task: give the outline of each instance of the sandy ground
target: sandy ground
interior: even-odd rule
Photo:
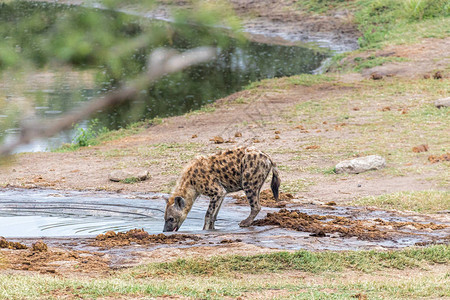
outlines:
[[[445,51],[450,46],[450,38],[424,40],[420,45],[400,46],[391,46],[388,52],[397,57],[407,57],[409,61],[392,63],[366,70],[361,74],[357,73],[335,74],[340,82],[346,84],[325,83],[309,87],[301,86],[291,86],[286,89],[280,90],[261,87],[258,93],[251,91],[242,91],[217,101],[211,112],[190,114],[164,119],[162,124],[150,126],[138,134],[122,138],[96,146],[84,148],[77,151],[64,153],[23,153],[10,158],[10,164],[3,166],[0,175],[0,186],[33,188],[40,187],[56,189],[85,190],[100,190],[130,192],[169,192],[184,164],[196,155],[202,154],[207,155],[222,149],[238,146],[254,146],[271,154],[278,165],[290,165],[294,156],[282,150],[304,148],[304,142],[299,137],[299,129],[295,127],[301,124],[301,120],[293,120],[296,124],[286,122],[284,115],[300,102],[317,101],[356,90],[362,87],[361,81],[369,78],[373,72],[379,72],[383,75],[390,74],[396,78],[403,76],[417,78],[432,75],[432,70],[444,70],[450,63]],[[363,176],[353,176],[339,181],[322,174],[281,170],[283,181],[292,181],[300,178],[313,179],[316,183],[303,193],[297,193],[297,197],[327,201],[343,200],[350,195],[357,196],[382,194],[405,190],[424,190],[435,186],[432,181],[424,180],[427,176],[412,173],[392,179],[383,175],[371,174],[371,180],[364,180]],[[108,178],[110,172],[117,169],[122,170],[137,171],[148,170],[150,175],[148,180],[132,184],[111,182]],[[314,132],[305,132],[306,137],[334,138],[338,136],[345,140],[352,134],[344,130],[334,130],[340,123],[324,120],[324,124],[313,128]],[[340,161],[323,161],[324,158],[311,152],[308,162],[296,161],[300,169],[307,167],[309,162],[324,168],[331,167]],[[232,143],[217,144],[210,140],[217,135]],[[275,131],[279,132],[280,139],[275,138]],[[240,132],[243,136],[235,137],[235,132]],[[380,110],[379,105],[369,109]],[[424,66],[420,69],[416,68],[416,64]],[[245,103],[235,104],[243,99]],[[363,181],[365,186],[358,187]]]

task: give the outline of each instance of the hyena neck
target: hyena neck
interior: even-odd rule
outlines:
[[[195,201],[199,195],[196,190],[192,185],[188,184],[180,187],[177,187],[173,193],[174,197],[178,196],[182,197],[185,201],[185,206],[183,210],[184,214],[188,215],[187,214],[191,209]]]

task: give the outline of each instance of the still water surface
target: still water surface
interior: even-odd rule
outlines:
[[[215,61],[190,68],[182,73],[165,77],[149,89],[142,92],[141,96],[131,104],[123,105],[109,111],[101,112],[94,117],[98,120],[97,127],[106,127],[110,129],[117,129],[139,120],[178,115],[194,110],[225,96],[242,89],[252,82],[267,78],[272,78],[313,72],[327,56],[323,51],[317,51],[306,47],[274,45],[252,42],[239,42],[230,38],[225,47],[219,47],[217,51],[218,57]],[[41,80],[37,83],[32,80],[20,86],[8,84],[8,78],[0,78],[0,92],[12,101],[16,101],[23,96],[34,99],[33,115],[47,119],[53,118],[105,92],[100,86],[106,86],[106,82],[95,85],[83,76],[84,80],[77,80],[77,71],[71,72],[48,67],[45,72],[50,75],[51,80]],[[15,152],[34,151],[45,151],[59,146],[63,143],[71,142],[75,134],[74,130],[60,134],[52,139],[38,140],[31,144],[18,148]],[[39,4],[33,3],[25,4],[31,7],[21,7],[25,12],[18,15],[22,18],[26,18],[27,9],[34,12],[38,11],[42,14],[54,14],[67,8],[61,5],[43,7]],[[175,37],[170,46],[177,49],[183,50],[194,47],[198,41],[191,41]],[[21,133],[18,129],[18,123],[0,133],[6,143],[14,140]],[[78,125],[82,128],[87,128],[90,120],[85,120]],[[143,61],[142,57],[136,57],[137,65]],[[10,88],[12,85],[16,90]]]

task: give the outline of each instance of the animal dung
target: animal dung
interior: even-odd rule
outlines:
[[[427,152],[429,150],[429,146],[425,144],[421,144],[423,145],[416,146],[412,148],[412,151],[416,153],[425,152]]]

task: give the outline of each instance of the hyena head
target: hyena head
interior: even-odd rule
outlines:
[[[171,197],[167,202],[165,213],[165,223],[163,231],[165,232],[172,231],[178,231],[178,230],[186,218],[188,213],[184,211],[185,205],[186,207],[185,201],[183,197],[175,196],[177,197]]]

